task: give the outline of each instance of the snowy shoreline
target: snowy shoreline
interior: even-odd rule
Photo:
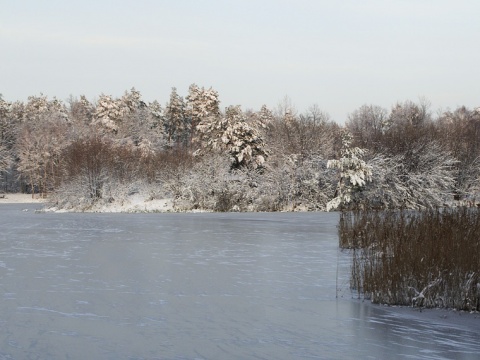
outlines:
[[[113,202],[110,204],[103,204],[98,206],[94,206],[90,209],[83,211],[92,212],[110,212],[114,213],[119,212],[174,212],[173,201],[172,199],[152,199],[154,200],[145,199],[139,196],[132,196],[120,202]],[[68,210],[58,209],[54,206],[48,203],[49,199],[40,198],[37,194],[33,199],[31,194],[11,193],[4,194],[0,194],[0,204],[45,204],[46,206],[45,211],[52,212],[83,212],[81,210],[73,208]]]
[[[97,212],[112,213],[163,212],[176,212],[178,211],[174,208],[173,199],[146,199],[141,196],[136,195],[127,197],[121,201],[115,201],[111,203],[95,205],[88,209],[80,209],[73,207],[69,209],[60,209],[49,203],[49,199],[40,198],[37,194],[33,199],[31,194],[11,193],[4,194],[0,194],[0,206],[3,204],[45,204],[43,211],[48,212]]]
[[[34,197],[33,199],[31,194],[13,193],[8,193],[4,194],[0,194],[0,204],[11,204],[32,203],[45,203],[46,199],[43,199],[38,196],[40,195],[35,195],[35,199]]]

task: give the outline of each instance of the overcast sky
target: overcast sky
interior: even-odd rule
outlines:
[[[348,114],[364,104],[374,104],[390,109],[397,101],[429,99],[434,111],[464,105],[470,108],[480,106],[480,1],[474,0],[328,0],[171,0],[167,1],[85,0],[80,1],[56,0],[0,0],[0,92],[7,101],[26,100],[29,95],[43,94],[65,100],[70,96],[86,95],[92,101],[102,93],[119,96],[132,87],[140,91],[145,101],[167,102],[172,87],[177,87],[179,95],[186,95],[191,83],[216,89],[220,93],[221,107],[240,104],[245,109],[258,110],[263,103],[273,109],[287,95],[300,113],[315,104],[330,114],[333,120],[343,123]]]

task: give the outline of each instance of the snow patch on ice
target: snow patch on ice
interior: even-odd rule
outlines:
[[[170,198],[160,199],[145,198],[142,194],[134,194],[122,199],[116,200],[106,203],[104,202],[95,204],[87,209],[78,209],[74,208],[68,209],[59,209],[54,206],[45,208],[45,211],[52,212],[73,212],[77,211],[90,212],[113,213],[135,213],[158,212],[175,212],[176,210],[174,206],[174,200]]]

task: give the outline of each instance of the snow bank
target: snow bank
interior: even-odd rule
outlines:
[[[35,195],[35,198],[32,199],[32,195],[30,194],[22,194],[18,193],[10,194],[12,193],[8,193],[6,194],[0,194],[0,204],[5,204],[26,203],[41,203],[45,202],[45,199],[39,197],[39,195]]]
[[[107,203],[104,202],[95,204],[87,209],[78,209],[74,207],[67,209],[59,209],[54,206],[47,207],[45,211],[58,212],[77,212],[75,211],[90,212],[115,213],[129,213],[152,212],[175,212],[173,199],[145,199],[142,195],[134,194],[136,195],[129,196],[124,199]]]
[[[91,211],[106,212],[113,212],[111,213],[120,212],[174,212],[173,199],[145,199],[141,196],[137,195],[133,195],[128,197],[122,201],[116,202],[115,201],[109,204],[102,204],[97,208],[94,206]]]

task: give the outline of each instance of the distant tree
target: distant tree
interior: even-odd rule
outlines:
[[[6,101],[0,96],[0,145],[4,146],[8,149],[12,147],[15,140],[15,127],[17,126],[17,122],[13,114],[12,108],[12,104]]]
[[[60,182],[61,170],[61,158],[62,148],[69,142],[69,122],[67,109],[62,102],[54,98],[50,102],[46,96],[42,95],[38,97],[31,96],[25,105],[23,113],[23,122],[18,125],[18,131],[14,148],[15,155],[18,159],[17,168],[26,178],[33,197],[34,191],[39,191],[43,197]]]
[[[164,111],[160,103],[156,100],[148,105],[149,112],[148,116],[148,127],[154,132],[156,136],[163,137],[165,134],[165,122]]]
[[[275,119],[273,112],[265,105],[262,105],[261,109],[257,112],[253,114],[252,119],[253,126],[261,131],[262,131],[268,127]]]
[[[447,111],[441,114],[437,120],[436,125],[438,133],[439,142],[445,146],[458,161],[456,165],[457,172],[456,185],[457,190],[460,194],[480,192],[479,178],[480,180],[480,108],[470,110],[463,106],[451,111]]]
[[[15,150],[18,157],[18,170],[25,175],[33,196],[34,190],[38,190],[43,198],[50,191],[54,189],[61,182],[62,170],[62,155],[63,149],[69,144],[68,126],[64,121],[59,120],[45,123],[41,126],[30,124],[24,124],[19,134]]]
[[[189,93],[186,98],[187,114],[190,120],[191,142],[193,141],[198,125],[207,118],[214,118],[220,116],[219,104],[220,104],[218,92],[210,87],[209,89],[201,88],[195,84],[191,84],[189,88]]]
[[[346,127],[353,136],[357,145],[375,151],[380,150],[382,137],[391,123],[389,119],[387,110],[379,106],[373,105],[364,105],[350,114],[346,123]]]
[[[45,116],[48,112],[49,108],[48,103],[48,97],[41,94],[38,96],[29,96],[24,108],[23,119],[26,123],[27,122],[34,124],[39,122],[45,120]]]
[[[361,191],[372,178],[372,168],[362,159],[365,154],[365,150],[357,147],[352,147],[352,136],[347,130],[342,135],[342,141],[341,158],[337,160],[330,160],[326,163],[328,168],[338,169],[340,178],[335,193],[334,198],[327,203],[327,211],[333,210],[347,206],[353,201],[354,203],[357,193]]]
[[[187,129],[187,125],[185,115],[185,104],[182,97],[179,96],[175,87],[173,87],[170,95],[170,99],[165,108],[164,121],[165,131],[167,139],[168,145],[171,146],[179,142],[183,139]]]
[[[84,95],[81,95],[79,100],[71,96],[68,101],[69,107],[68,112],[70,120],[77,126],[88,126],[93,120],[95,111],[95,107],[88,100]]]
[[[109,132],[115,134],[118,132],[119,126],[120,121],[123,114],[123,110],[120,104],[119,100],[115,100],[109,95],[101,94],[97,102],[94,115],[94,120],[92,124],[98,128],[104,131]]]
[[[286,95],[277,105],[277,107],[275,111],[275,116],[278,121],[283,121],[287,123],[291,122],[293,120],[297,117],[297,110],[293,104],[292,101],[289,96]]]
[[[59,119],[66,121],[68,120],[67,110],[63,102],[55,98],[55,97],[50,101],[47,96],[40,94],[40,96],[32,96],[28,97],[28,100],[23,109],[23,121],[28,122],[34,124],[40,123],[48,121],[55,121]]]
[[[9,150],[2,144],[0,144],[0,180],[1,180],[4,174],[10,166],[13,160],[12,156]]]
[[[337,136],[337,126],[330,122],[328,114],[324,113],[322,115],[318,112],[314,115],[308,112],[297,117],[292,117],[287,113],[287,120],[281,118],[268,124],[265,139],[271,150],[272,157],[276,154],[288,156],[295,155],[301,161],[305,160],[312,156],[321,157],[325,159],[334,155],[334,141]]]
[[[405,124],[416,126],[421,125],[430,120],[430,114],[428,110],[431,104],[426,99],[422,98],[417,104],[411,101],[400,102],[393,106],[389,117],[387,126],[392,127],[390,126],[407,125]]]
[[[144,107],[147,105],[142,101],[141,97],[141,93],[133,87],[132,87],[129,93],[127,90],[119,101],[119,105],[123,114],[128,113],[132,113],[142,107]]]
[[[142,134],[140,146],[142,146],[142,153],[145,154],[145,149],[148,149],[148,153],[152,154],[165,148],[166,141],[165,119],[164,112],[159,102],[155,100],[151,103],[144,109],[146,112],[146,117],[144,127],[144,133]]]
[[[142,101],[140,92],[133,88],[128,92],[127,90],[122,97],[117,100],[121,114],[118,129],[116,136],[117,140],[124,144],[131,146],[134,149],[139,146],[141,142],[146,143],[145,138],[153,139],[150,135],[151,127],[150,110],[147,104]]]
[[[27,179],[27,183],[32,194],[32,198],[34,197],[35,189],[40,186],[42,177],[42,168],[45,168],[44,157],[41,155],[45,155],[41,149],[43,143],[43,134],[37,133],[32,125],[24,125],[16,144],[16,153],[19,159],[18,164],[18,169]]]
[[[300,115],[300,120],[303,122],[308,123],[314,125],[322,125],[327,123],[330,122],[330,115],[326,112],[320,109],[320,108],[317,104],[313,104],[315,105],[310,106],[307,111],[303,114]]]

